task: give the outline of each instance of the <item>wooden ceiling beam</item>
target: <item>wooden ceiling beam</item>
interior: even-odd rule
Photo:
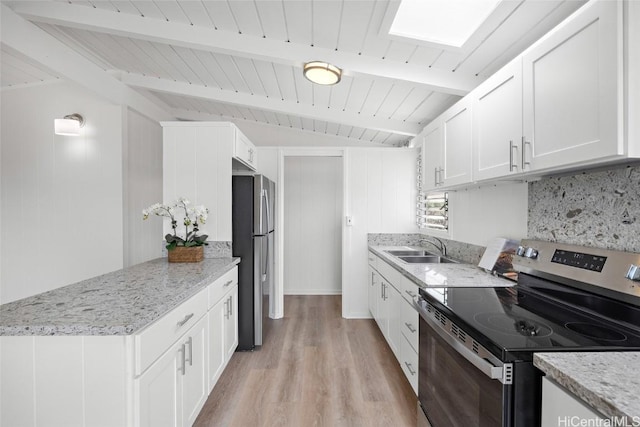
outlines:
[[[296,116],[325,121],[333,123],[359,127],[409,136],[415,136],[421,131],[422,125],[412,124],[396,120],[387,120],[374,117],[365,117],[361,115],[307,105],[294,102],[243,93],[170,80],[127,73],[123,73],[121,77],[122,82],[130,86],[158,92],[203,99],[212,101],[238,105]]]
[[[463,96],[475,87],[479,81],[476,76],[377,58],[329,49],[264,38],[253,37],[232,32],[154,19],[61,2],[23,2],[14,6],[15,12],[32,21],[40,22],[150,41],[195,49],[220,53],[301,67],[303,63],[314,60],[327,61],[343,69],[345,74],[352,75],[364,74],[378,78],[386,78],[410,82],[423,85],[434,91]]]

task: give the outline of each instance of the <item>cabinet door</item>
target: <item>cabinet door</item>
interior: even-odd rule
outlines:
[[[507,175],[522,172],[522,154],[521,149],[522,131],[522,58],[517,58],[488,79],[479,87],[473,91],[473,123],[472,130],[473,152],[473,178],[478,181]]]
[[[375,320],[378,316],[377,309],[378,296],[379,288],[379,277],[375,271],[370,266],[368,269],[368,295],[369,309],[372,316]]]
[[[588,161],[624,153],[622,138],[618,117],[622,117],[622,47],[622,2],[612,1],[599,1],[588,4],[570,20],[563,23],[525,53],[523,57],[523,84],[524,134],[527,144],[525,154],[531,170],[545,169]]]
[[[224,360],[226,364],[230,360],[238,345],[238,287],[236,284],[226,298],[227,302],[227,312],[224,321],[224,330],[225,338],[224,342],[225,354]]]
[[[180,374],[180,379],[182,386],[182,405],[183,409],[181,426],[192,426],[205,402],[208,395],[207,370],[206,346],[207,336],[207,318],[203,317],[199,322],[195,324],[185,336],[182,341],[185,349],[185,370]]]
[[[211,391],[214,387],[222,372],[225,366],[225,356],[226,354],[224,345],[225,333],[225,316],[227,312],[228,300],[224,297],[214,305],[208,312],[208,345],[209,349],[208,353],[208,390]]]
[[[397,359],[400,360],[401,342],[403,338],[401,328],[401,313],[406,303],[396,288],[390,284],[387,287],[387,291],[386,296],[387,296],[389,325],[388,334],[388,342]]]
[[[256,168],[257,160],[255,147],[245,135],[238,129],[236,129],[236,135],[234,143],[234,157],[253,170],[257,169]]]
[[[390,286],[388,284],[381,276],[378,276],[380,280],[377,289],[378,300],[377,305],[377,312],[378,316],[376,319],[379,328],[388,341],[389,319],[389,309],[388,294]]]
[[[423,169],[423,191],[429,191],[437,188],[441,180],[442,154],[442,127],[440,121],[437,119],[425,128],[422,147]]]
[[[139,426],[146,427],[180,426],[182,422],[182,393],[179,379],[181,375],[184,347],[181,340],[165,353],[143,374],[136,381],[137,395],[139,399],[138,414]]]
[[[441,180],[442,185],[447,186],[467,183],[472,181],[471,170],[472,141],[471,134],[471,105],[470,98],[467,97],[458,102],[443,115],[442,127],[443,131],[443,168]]]
[[[545,377],[542,378],[542,405],[541,414],[542,426],[559,425],[558,420],[569,419],[593,420],[594,424],[589,425],[605,425],[602,416],[589,407],[583,402],[556,384]],[[602,424],[595,424],[596,421],[603,422]]]

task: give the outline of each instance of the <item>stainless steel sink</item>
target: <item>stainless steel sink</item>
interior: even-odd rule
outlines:
[[[436,255],[428,255],[426,256],[398,256],[399,259],[407,263],[456,263],[456,261]]]
[[[384,252],[386,252],[391,255],[399,257],[402,256],[429,256],[434,255],[429,252],[422,250],[388,250]]]

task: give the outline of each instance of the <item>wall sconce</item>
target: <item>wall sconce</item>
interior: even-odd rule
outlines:
[[[75,136],[80,135],[80,130],[84,125],[85,122],[83,116],[77,113],[72,114],[64,116],[64,119],[55,119],[54,122],[55,134],[60,135],[68,135]]]
[[[325,62],[317,61],[304,63],[303,71],[303,75],[309,80],[314,83],[322,85],[331,85],[336,84],[341,81],[342,70],[334,65]]]

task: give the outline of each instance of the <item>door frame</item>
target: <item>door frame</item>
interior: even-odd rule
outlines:
[[[284,317],[284,226],[284,191],[285,157],[338,157],[342,159],[342,186],[343,190],[342,213],[342,239],[341,254],[342,262],[341,271],[342,285],[344,284],[345,242],[345,221],[344,221],[347,203],[347,174],[346,167],[347,163],[346,158],[348,152],[346,148],[308,148],[300,147],[296,148],[283,148],[278,150],[278,175],[276,197],[277,208],[275,237],[276,251],[277,256],[276,261],[274,284],[274,299],[275,303],[270,316],[275,319]]]

